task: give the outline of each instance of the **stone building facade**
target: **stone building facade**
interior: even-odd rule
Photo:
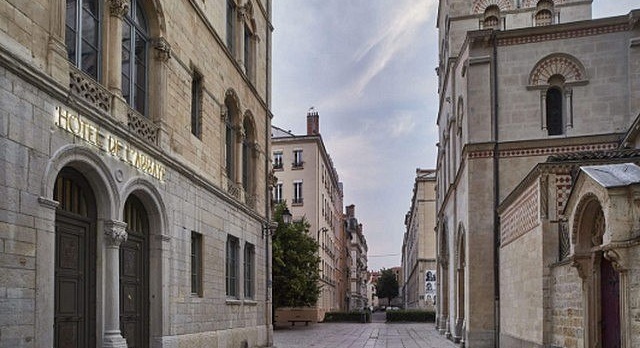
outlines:
[[[368,260],[367,256],[368,248],[366,239],[363,233],[363,225],[358,221],[355,211],[355,205],[346,206],[344,221],[346,236],[348,257],[349,265],[348,263],[349,286],[347,294],[348,304],[347,310],[354,311],[359,311],[371,304],[367,295],[367,283],[369,278],[367,270]]]
[[[400,286],[405,309],[426,309],[433,310],[437,296],[435,291],[436,273],[435,207],[435,196],[436,174],[434,170],[417,169],[410,209],[405,218],[406,231],[403,238],[402,261],[403,282]]]
[[[586,199],[574,184],[574,177],[565,165],[548,165],[547,184],[534,185],[524,179],[551,155],[582,159],[568,155],[577,152],[598,152],[616,150],[640,111],[639,38],[638,11],[631,11],[628,16],[591,20],[591,1],[556,0],[522,1],[500,0],[440,0],[438,23],[440,38],[439,92],[440,102],[438,121],[439,134],[437,176],[438,330],[468,347],[546,347],[550,346],[573,347],[599,346],[605,340],[597,326],[600,319],[598,280],[588,274],[613,271],[598,269],[607,265],[607,242],[608,230],[593,242],[572,250],[577,268],[567,266],[549,267],[549,262],[560,262],[557,237],[559,212],[570,219],[567,229],[582,230],[571,224],[610,206],[604,192],[613,188],[602,184],[597,200]],[[635,302],[623,300],[635,288],[620,275],[620,313],[623,323],[617,326],[624,347],[632,347]],[[593,182],[595,176],[592,170],[581,169],[577,181]],[[550,190],[541,195],[539,187],[547,185],[558,189],[553,201],[544,201],[541,197],[551,198]],[[553,213],[538,213],[544,203],[548,205]],[[573,195],[582,203],[570,208]],[[578,266],[586,259],[593,261],[586,266]],[[586,283],[592,291],[580,292]],[[588,271],[580,276],[580,267]],[[622,241],[617,234],[613,241]]]
[[[271,0],[190,1],[139,0],[9,1],[0,5],[0,194],[0,221],[3,232],[0,239],[0,347],[218,347],[265,346],[271,343],[270,263],[269,214],[270,195],[267,184],[270,166],[270,110]]]
[[[272,144],[273,168],[276,181],[273,193],[274,203],[286,202],[295,220],[305,218],[310,224],[309,233],[319,244],[321,279],[321,294],[316,307],[316,316],[318,321],[323,320],[325,312],[341,309],[344,304],[344,293],[340,294],[339,289],[345,289],[346,275],[342,266],[345,262],[344,244],[342,211],[343,199],[343,189],[336,170],[323,142],[319,127],[319,113],[311,108],[307,114],[307,135],[295,135],[276,127],[272,127]]]

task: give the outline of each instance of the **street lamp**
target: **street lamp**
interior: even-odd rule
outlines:
[[[286,225],[290,224],[292,221],[292,215],[287,207],[285,207],[282,214],[283,223]]]

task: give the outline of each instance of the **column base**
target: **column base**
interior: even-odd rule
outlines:
[[[125,339],[122,336],[119,330],[117,331],[106,331],[103,340],[103,348],[127,348],[127,344]]]

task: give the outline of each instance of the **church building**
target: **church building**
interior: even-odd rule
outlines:
[[[437,330],[465,347],[640,347],[640,238],[638,194],[640,187],[639,155],[637,138],[640,113],[640,10],[630,10],[627,15],[592,20],[592,0],[440,0],[437,23],[440,36],[438,73],[440,106],[437,121],[439,132],[436,191],[438,275]]]

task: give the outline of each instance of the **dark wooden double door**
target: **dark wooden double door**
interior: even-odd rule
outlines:
[[[95,347],[97,343],[96,330],[96,260],[96,205],[92,190],[82,175],[73,169],[65,168],[60,173],[54,188],[54,199],[60,203],[56,215],[55,231],[54,302],[54,348],[78,348]],[[148,317],[149,289],[148,282],[149,274],[148,219],[144,208],[138,199],[131,195],[125,206],[125,220],[128,224],[128,240],[120,245],[120,313],[121,331],[127,342],[128,348],[145,348],[149,346],[149,322]]]

